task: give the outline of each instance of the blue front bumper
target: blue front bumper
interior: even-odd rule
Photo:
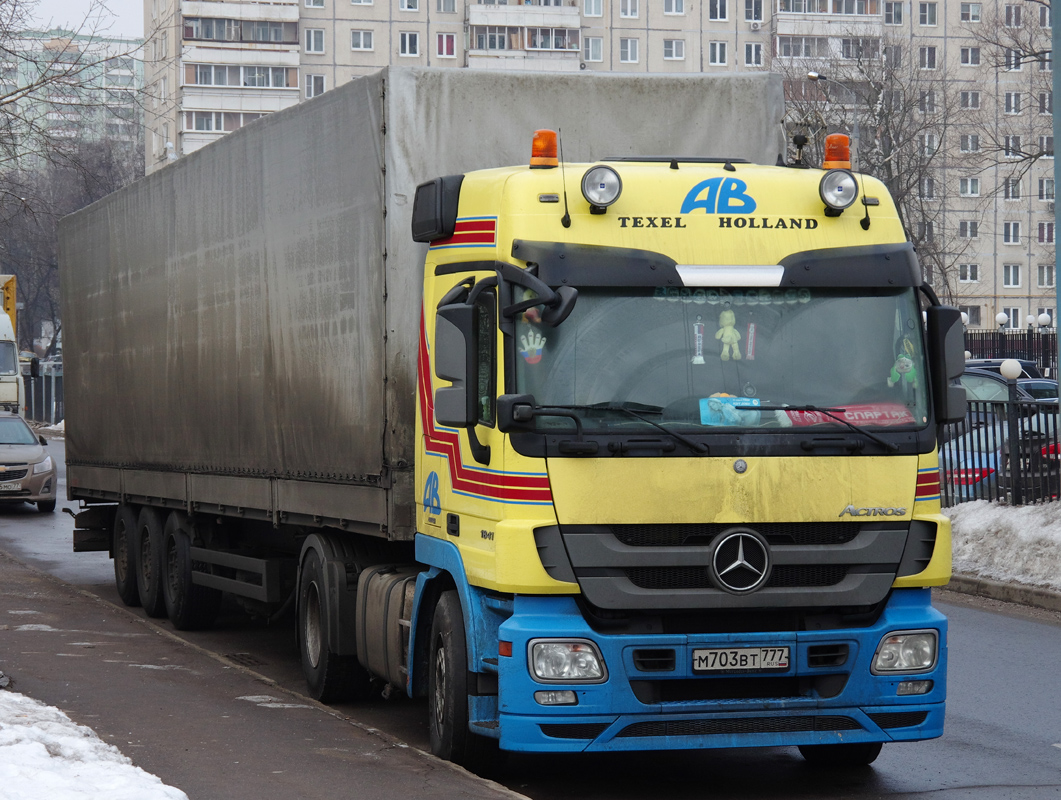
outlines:
[[[513,615],[501,625],[500,639],[512,642],[512,656],[499,658],[499,723],[501,747],[507,750],[562,752],[716,748],[923,740],[942,735],[946,688],[946,618],[931,607],[928,589],[894,590],[883,614],[872,627],[778,633],[605,635],[590,629],[570,597],[516,597]],[[535,681],[528,670],[529,644],[536,638],[588,639],[597,645],[607,666],[607,679],[599,684],[545,684]],[[892,631],[938,630],[939,652],[935,669],[914,675],[879,676],[871,674],[870,665],[880,640]],[[695,674],[691,668],[694,648],[789,646],[791,657],[789,669],[767,674],[737,675]],[[544,706],[535,701],[536,690],[573,690],[578,705]],[[899,683],[912,680],[932,680],[932,689],[923,695],[898,696]]]

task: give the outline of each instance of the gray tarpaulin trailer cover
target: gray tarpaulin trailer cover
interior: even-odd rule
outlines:
[[[344,526],[397,539],[412,537],[415,388],[424,245],[411,241],[410,218],[415,186],[437,176],[527,162],[534,129],[560,128],[564,158],[575,163],[629,155],[725,156],[772,164],[783,149],[781,77],[767,74],[701,75],[544,74],[390,67],[240,129],[60,222],[60,266],[66,383],[69,495],[180,507],[238,509],[252,519],[342,521]]]

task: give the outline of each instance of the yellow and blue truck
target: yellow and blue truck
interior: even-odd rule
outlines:
[[[324,701],[363,696],[384,683],[426,700],[434,753],[473,766],[495,751],[584,752],[792,745],[822,764],[870,763],[883,743],[939,737],[945,710],[947,625],[929,593],[950,579],[950,525],[940,511],[937,430],[965,414],[960,314],[941,305],[925,281],[885,186],[846,167],[841,140],[826,171],[785,163],[778,77],[519,75],[475,71],[389,68],[251,125],[62,221],[61,233],[69,499],[79,501],[74,549],[110,551],[121,599],[183,629],[211,625],[224,592],[273,617],[293,607],[308,691]]]

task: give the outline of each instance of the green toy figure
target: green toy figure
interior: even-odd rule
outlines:
[[[735,327],[735,312],[730,309],[725,309],[720,313],[719,322],[720,327],[715,336],[716,340],[720,340],[722,345],[721,360],[726,361],[731,360],[731,348],[733,360],[741,360],[741,354],[738,346],[741,336]]]
[[[892,387],[901,381],[905,384],[910,384],[914,389],[918,389],[918,374],[911,357],[904,353],[900,353],[897,358],[892,368],[887,382],[889,387]]]

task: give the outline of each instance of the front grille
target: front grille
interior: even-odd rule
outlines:
[[[723,531],[733,528],[733,524],[717,524],[638,525],[634,524],[609,526],[613,534],[621,543],[631,546],[657,547],[707,545]],[[835,545],[850,542],[857,536],[861,528],[860,524],[847,522],[782,523],[756,524],[752,527],[774,545],[794,544],[799,545]]]
[[[638,722],[626,727],[618,736],[623,738],[642,737],[694,736],[711,735],[829,731],[860,730],[861,726],[853,719],[842,716],[799,716],[795,717],[766,717]]]
[[[653,672],[674,671],[676,664],[676,655],[674,649],[635,649],[633,653],[633,662],[636,669],[642,672]]]
[[[25,478],[28,473],[28,465],[21,465],[16,467],[9,467],[4,471],[0,471],[0,483],[17,480]]]
[[[849,655],[849,646],[845,644],[837,644],[833,645],[816,645],[808,647],[808,666],[812,668],[837,667],[846,663]]]
[[[540,728],[543,734],[551,738],[589,740],[595,739],[608,727],[608,723],[587,723],[555,724],[541,724]]]
[[[703,567],[640,567],[626,569],[625,573],[631,582],[639,588],[653,590],[708,589],[716,588],[708,576],[708,570]],[[847,575],[848,567],[844,565],[775,565],[765,587],[824,587],[839,584]]]
[[[913,727],[921,724],[927,719],[928,711],[912,711],[910,712],[890,712],[884,713],[868,714],[871,720],[881,728],[886,729],[908,727]]]

